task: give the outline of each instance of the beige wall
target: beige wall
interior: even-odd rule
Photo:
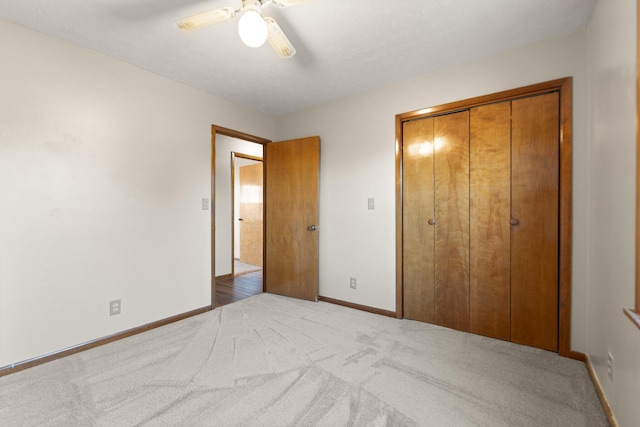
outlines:
[[[201,210],[201,198],[210,198],[211,123],[270,138],[274,135],[274,119],[90,51],[7,22],[0,20],[0,95],[0,310],[0,367],[59,350],[210,304],[210,211]],[[109,300],[122,299],[122,315],[110,317],[108,311]]]
[[[636,53],[636,0],[599,1],[588,28],[589,60],[589,85],[588,230],[588,264],[587,352],[595,368],[597,375],[620,426],[636,426],[640,424],[640,332],[621,312],[622,307],[632,307],[634,300],[635,173],[636,105],[635,99]],[[614,357],[614,380],[608,378],[606,363],[609,351]]]

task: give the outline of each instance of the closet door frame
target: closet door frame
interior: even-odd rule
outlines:
[[[562,356],[581,360],[581,353],[572,351],[570,338],[571,328],[571,317],[572,213],[572,78],[568,77],[505,91],[408,112],[396,115],[396,316],[403,319],[403,199],[402,164],[403,142],[403,122],[454,112],[488,104],[557,91],[559,95],[560,108],[559,159],[559,270],[559,330],[558,353]]]

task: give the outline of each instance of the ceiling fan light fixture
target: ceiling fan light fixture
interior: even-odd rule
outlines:
[[[238,32],[241,39],[248,47],[261,47],[267,39],[270,45],[281,58],[291,58],[296,52],[294,47],[274,19],[270,17],[262,17],[261,9],[272,4],[278,7],[282,8],[304,3],[311,0],[242,0],[242,6],[237,9],[225,7],[201,13],[185,18],[177,22],[177,26],[182,30],[189,31],[208,25],[225,21],[232,18],[238,14],[242,15],[238,23]]]
[[[238,31],[241,39],[247,46],[254,47],[259,47],[263,45],[267,38],[267,25],[259,11],[252,8],[246,8],[249,10],[246,10],[240,19],[238,25]]]

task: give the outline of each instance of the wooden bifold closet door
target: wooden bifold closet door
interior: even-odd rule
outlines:
[[[558,349],[558,291],[559,103],[558,92],[544,94],[479,106],[453,113],[407,121],[403,125],[403,272],[405,317],[554,351]]]
[[[409,248],[416,248],[409,257],[405,257],[404,279],[411,284],[412,297],[405,299],[405,316],[410,318],[463,330],[469,330],[469,277],[468,273],[469,253],[469,172],[468,111],[405,123],[404,156],[404,202],[405,213],[404,217],[405,243]]]
[[[470,177],[471,202],[470,207],[470,252],[471,256],[470,287],[471,300],[470,309],[470,331],[476,333],[510,341],[511,255],[510,219],[511,211],[511,101],[471,108],[470,133],[471,172]]]
[[[559,131],[558,92],[512,101],[512,258],[511,321],[512,341],[553,351],[557,351],[558,329],[559,183]]]

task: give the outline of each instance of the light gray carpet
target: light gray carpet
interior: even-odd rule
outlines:
[[[394,426],[604,426],[608,425],[584,364],[548,352],[413,321],[392,319],[321,302],[313,303],[264,293],[192,318],[11,375],[0,378],[0,426],[179,426]]]

